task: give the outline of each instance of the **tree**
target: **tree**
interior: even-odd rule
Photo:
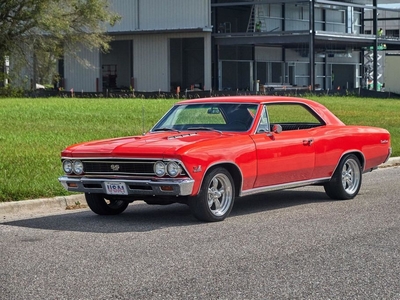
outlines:
[[[13,69],[23,66],[31,65],[35,78],[38,69],[38,56],[42,57],[47,55],[49,59],[58,59],[65,53],[76,54],[77,42],[91,49],[100,49],[106,52],[109,46],[110,38],[105,32],[108,25],[113,26],[119,19],[118,15],[109,10],[108,0],[8,0],[0,2],[0,66],[4,66],[4,58],[9,56],[12,61]]]

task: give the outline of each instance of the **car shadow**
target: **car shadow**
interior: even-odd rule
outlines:
[[[192,215],[187,205],[175,204],[165,206],[144,204],[138,202],[130,205],[124,213],[114,216],[99,216],[88,210],[28,219],[5,222],[1,224],[5,225],[59,231],[69,231],[101,233],[144,232],[158,230],[164,228],[198,225],[206,224],[196,220]],[[301,190],[286,190],[238,198],[228,219],[244,215],[250,215],[255,213],[264,212],[312,203],[330,201],[324,192]]]
[[[230,217],[255,213],[264,211],[273,210],[312,203],[328,201],[333,201],[323,191],[309,190],[311,188],[305,188],[307,190],[301,189],[297,189],[278,191],[270,192],[249,196],[239,198],[235,200],[235,204],[230,215]]]

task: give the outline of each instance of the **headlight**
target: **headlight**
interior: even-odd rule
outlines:
[[[79,175],[83,173],[83,163],[79,160],[75,160],[77,161],[74,161],[72,165],[73,171],[76,175]]]
[[[167,166],[167,171],[169,176],[174,177],[178,176],[181,172],[181,167],[175,162],[169,162]]]
[[[164,176],[166,173],[166,168],[165,164],[161,161],[159,161],[154,164],[154,171],[157,176],[160,177]]]
[[[63,165],[63,169],[66,174],[71,174],[72,172],[72,162],[69,160],[64,160],[62,164]]]

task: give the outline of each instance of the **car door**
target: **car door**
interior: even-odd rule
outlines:
[[[252,137],[256,146],[257,160],[257,176],[254,188],[304,181],[311,179],[313,173],[315,161],[314,136],[315,130],[314,128],[323,125],[320,121],[313,116],[308,110],[301,105],[296,104],[273,104],[265,105],[263,115],[261,118],[257,131]],[[272,128],[275,124],[282,127],[283,131],[279,133],[272,132]]]

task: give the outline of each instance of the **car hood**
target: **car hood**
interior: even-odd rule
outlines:
[[[223,139],[232,136],[232,133],[222,133],[214,131],[207,131],[195,132],[191,131],[189,132],[166,132],[148,133],[142,136],[135,136],[102,140],[87,142],[73,145],[62,151],[62,157],[124,157],[147,158],[156,158],[169,157],[176,154],[188,146],[192,149],[195,144],[203,144],[210,140],[214,143],[216,139]]]

